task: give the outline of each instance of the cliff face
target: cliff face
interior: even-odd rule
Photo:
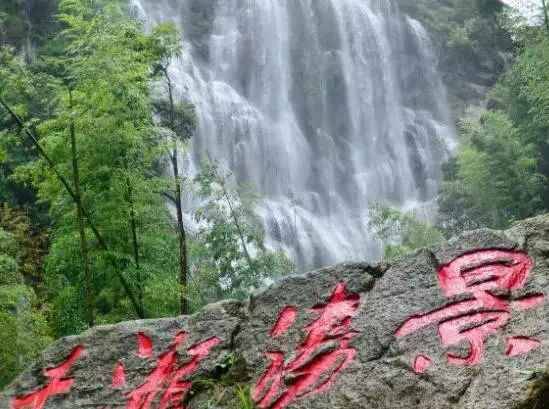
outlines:
[[[30,57],[33,52],[33,48],[44,43],[58,28],[55,16],[57,8],[58,0],[3,0],[0,5],[0,46],[7,45],[22,51]]]
[[[512,42],[509,34],[502,26],[498,14],[504,10],[504,3],[498,0],[398,0],[398,5],[402,12],[421,22],[429,32],[437,48],[439,67],[448,90],[450,102],[455,118],[460,118],[469,105],[480,105],[489,89],[493,86],[506,67],[511,57]],[[211,32],[217,0],[189,0],[185,20],[185,26],[196,48],[207,61],[208,57],[207,38]]]
[[[507,65],[511,57],[511,41],[509,33],[502,27],[497,15],[505,7],[500,0],[399,0],[399,6],[403,12],[422,23],[430,33],[438,49],[439,68],[449,92],[449,98],[455,118],[459,118],[470,105],[480,105],[484,99],[488,90],[493,86]],[[5,0],[0,6],[0,43],[13,46],[24,51],[30,55],[34,46],[41,44],[58,29],[54,16],[57,8],[58,0]],[[207,40],[212,28],[217,0],[189,0],[185,18],[186,31],[192,39],[196,50],[201,53],[204,59],[208,60],[208,47]]]
[[[439,68],[448,91],[449,100],[455,118],[461,117],[469,107],[482,105],[487,93],[507,67],[512,57],[512,40],[509,33],[503,25],[501,15],[505,8],[503,2],[495,0],[400,0],[401,10],[422,23],[430,33],[438,50]]]
[[[130,322],[93,329],[81,335],[60,340],[8,388],[0,400],[0,408],[170,408],[244,408],[246,386],[251,386],[251,397],[260,408],[276,409],[439,408],[539,408],[547,394],[547,377],[542,374],[549,358],[549,308],[545,298],[549,291],[549,214],[519,223],[506,232],[483,230],[466,233],[440,248],[422,250],[390,265],[345,264],[285,279],[251,299],[248,303],[228,302],[212,305],[192,317]]]

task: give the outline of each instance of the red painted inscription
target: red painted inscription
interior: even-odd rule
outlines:
[[[122,362],[118,362],[115,367],[113,371],[112,380],[112,388],[121,388],[125,386],[126,385],[125,368]]]
[[[43,409],[50,397],[68,393],[71,389],[74,383],[74,379],[66,377],[71,368],[84,352],[83,346],[77,346],[72,351],[65,361],[58,366],[53,368],[45,369],[44,374],[49,380],[49,384],[40,389],[23,396],[14,398],[11,404],[12,409]]]
[[[188,334],[180,331],[176,336],[166,352],[162,353],[157,360],[156,366],[148,376],[145,382],[132,391],[126,393],[126,409],[150,409],[152,404],[158,401],[158,409],[185,409],[185,399],[191,388],[192,384],[187,378],[199,369],[200,364],[209,354],[211,350],[221,342],[219,338],[213,337],[191,346],[187,349],[187,355],[191,358],[186,362],[180,365],[179,360],[178,348],[184,344]],[[140,332],[137,336],[138,342],[138,355],[142,357],[152,357],[153,344],[150,338]],[[117,387],[124,386],[126,378],[124,368],[120,362],[115,368],[113,375],[112,385]]]
[[[539,307],[544,303],[544,294],[533,294],[511,301],[511,292],[524,287],[533,264],[529,256],[523,252],[503,250],[479,250],[459,257],[438,269],[438,278],[442,290],[446,297],[469,296],[467,299],[449,304],[439,309],[410,317],[396,332],[396,337],[404,337],[432,325],[438,325],[438,333],[444,347],[455,346],[465,341],[469,349],[467,356],[458,356],[451,353],[447,354],[448,362],[455,365],[476,365],[483,359],[486,339],[506,326],[511,317],[512,310],[526,310]],[[509,338],[506,356],[517,356],[528,352],[540,346],[539,341],[526,337]],[[423,373],[426,369],[424,365],[414,365],[413,368],[416,373]],[[419,359],[426,356],[420,355],[415,362]]]
[[[314,394],[325,392],[330,388],[338,375],[349,365],[356,355],[356,350],[349,345],[352,338],[358,334],[351,328],[352,318],[357,314],[360,301],[359,295],[347,292],[345,284],[341,283],[336,286],[328,302],[313,308],[312,312],[319,316],[305,328],[306,338],[298,348],[294,358],[287,362],[282,352],[269,352],[265,355],[271,363],[255,386],[252,396],[260,409],[283,409],[298,399]],[[297,310],[293,307],[286,307],[281,312],[271,332],[271,337],[278,337],[284,334],[294,324],[297,317]]]

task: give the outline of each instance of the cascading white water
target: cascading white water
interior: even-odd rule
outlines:
[[[447,107],[445,92],[436,69],[437,64],[428,35],[420,23],[398,12],[397,2],[389,0],[134,0],[135,4],[149,22],[174,21],[184,34],[184,56],[171,66],[180,92],[197,107],[199,126],[188,162],[191,172],[206,154],[230,168],[240,182],[251,183],[263,198],[257,210],[264,222],[270,247],[285,249],[302,269],[345,260],[374,259],[380,255],[380,244],[373,239],[368,227],[369,205],[380,200],[405,208],[426,208],[436,194],[441,164],[447,157],[454,140],[454,133]]]

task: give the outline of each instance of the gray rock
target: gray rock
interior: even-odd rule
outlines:
[[[201,362],[200,369],[193,374],[198,377],[213,372],[218,364],[222,363],[231,350],[233,337],[240,324],[240,320],[235,313],[235,302],[213,304],[192,317],[185,317],[127,322],[115,325],[96,327],[78,336],[61,339],[44,352],[40,359],[3,392],[0,402],[0,409],[10,409],[10,401],[16,396],[23,396],[44,387],[49,381],[43,374],[43,368],[55,367],[64,361],[75,347],[82,346],[83,352],[63,378],[73,378],[74,383],[69,394],[54,395],[48,399],[45,408],[67,408],[84,407],[89,408],[124,407],[125,393],[139,386],[156,366],[158,357],[170,349],[176,335],[182,331],[188,332],[187,341],[177,348],[180,355],[180,364],[189,361],[189,355],[186,349],[201,341],[215,337],[219,337],[220,343],[213,348],[211,356]],[[151,357],[147,358],[138,357],[138,334],[144,334],[152,343]],[[113,372],[119,361],[124,366],[127,387],[112,387]]]
[[[194,383],[186,398],[190,409],[211,408],[226,409],[237,407],[236,391],[248,385],[256,385],[254,396],[262,407],[272,409],[289,408],[293,409],[420,408],[507,409],[536,407],[548,393],[546,369],[549,358],[549,308],[542,295],[549,294],[549,219],[548,215],[521,222],[506,232],[480,230],[466,233],[438,248],[418,251],[389,266],[372,266],[365,264],[344,264],[285,279],[251,298],[246,305],[232,301],[212,305],[192,317],[131,322],[95,328],[79,336],[60,340],[9,387],[0,399],[0,409],[8,409],[13,398],[44,387],[48,382],[41,369],[58,365],[80,344],[86,352],[76,360],[65,376],[74,380],[71,391],[49,398],[44,408],[128,408],[128,393],[146,382],[166,352],[173,351],[173,337],[180,331],[188,332],[188,339],[177,348],[180,368],[193,360],[189,346],[216,336],[219,340],[185,379]],[[144,333],[152,340],[153,349],[149,359],[137,356],[137,333]],[[119,361],[125,368],[126,386],[112,387],[112,373]],[[499,280],[496,287],[491,284],[499,271],[516,273],[514,281]],[[150,407],[155,409],[168,384],[158,384],[156,399]],[[452,267],[464,260],[459,276],[452,278]],[[527,280],[520,279],[528,267],[526,253],[533,262]],[[478,266],[488,263],[494,268],[489,271]],[[461,288],[465,276],[470,286]],[[413,319],[422,316],[427,325]],[[476,340],[474,348],[467,340]]]

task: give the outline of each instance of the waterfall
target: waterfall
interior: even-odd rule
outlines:
[[[173,21],[183,33],[184,55],[171,66],[179,92],[196,105],[199,124],[187,162],[190,173],[194,172],[205,156],[218,160],[231,170],[239,182],[251,184],[262,198],[257,209],[265,227],[269,247],[285,249],[301,269],[347,260],[372,260],[380,257],[381,247],[368,228],[369,205],[381,201],[406,209],[431,209],[441,175],[441,165],[447,158],[454,144],[454,132],[429,35],[419,22],[400,13],[397,2],[388,0],[135,0],[134,4],[148,22]]]

